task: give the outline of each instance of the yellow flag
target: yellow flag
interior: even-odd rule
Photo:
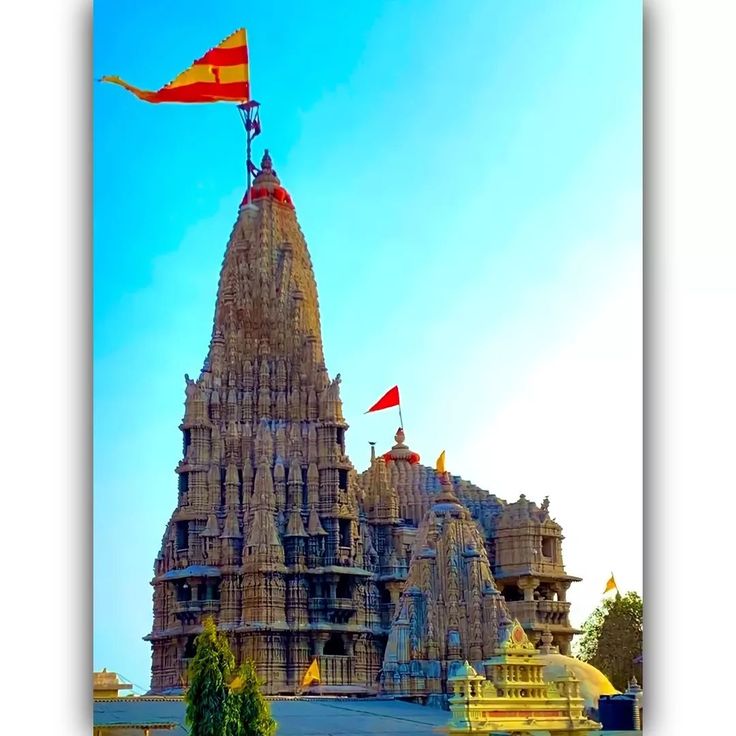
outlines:
[[[436,469],[437,473],[445,473],[445,450],[443,450],[437,459],[436,464]]]
[[[618,591],[618,589],[613,575],[612,573],[610,578],[606,584],[605,589],[603,593],[604,595],[609,591],[614,589]]]
[[[320,683],[321,681],[317,658],[315,658],[312,662],[305,674],[304,679],[303,677],[302,687],[306,687],[314,682]]]

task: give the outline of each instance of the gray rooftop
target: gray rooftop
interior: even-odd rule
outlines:
[[[94,727],[106,726],[118,729],[126,726],[148,726],[154,729],[157,724],[166,730],[154,731],[155,734],[175,736],[185,736],[188,732],[183,726],[185,714],[185,703],[180,699],[172,700],[163,698],[145,697],[127,697],[118,699],[103,699],[95,700],[93,711]],[[172,731],[170,728],[171,724],[176,724]]]
[[[272,713],[278,724],[277,736],[361,736],[365,734],[388,736],[436,736],[448,723],[450,714],[446,711],[397,700],[306,698],[277,700],[271,702]],[[108,701],[98,700],[94,702],[94,721],[96,726],[111,724],[149,724],[175,722],[179,725],[173,730],[154,732],[161,735],[184,736],[188,733],[184,725],[185,703],[180,699],[159,699],[149,698],[126,698]],[[608,731],[602,736],[614,736],[624,733]],[[634,736],[642,732],[624,732],[626,736]],[[594,732],[591,736],[603,732]]]

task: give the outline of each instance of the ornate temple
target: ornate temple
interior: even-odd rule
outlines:
[[[600,730],[600,724],[587,717],[578,679],[570,670],[551,678],[545,675],[545,667],[539,650],[530,642],[526,633],[518,621],[503,616],[498,633],[498,644],[493,655],[484,662],[480,674],[467,660],[449,675],[448,684],[453,695],[448,699],[452,717],[447,732],[452,736],[473,732],[478,736],[492,736],[496,734],[529,734],[533,736],[576,736]]]
[[[446,691],[450,664],[467,659],[474,662],[492,656],[498,644],[499,611],[507,611],[519,621],[533,645],[541,645],[543,632],[550,632],[560,652],[567,653],[572,636],[566,591],[574,580],[563,567],[561,527],[550,518],[547,499],[539,506],[522,496],[511,504],[456,476],[445,476],[422,464],[400,429],[391,448],[377,457],[373,449],[369,468],[359,475],[347,455],[339,375],[330,380],[324,360],[316,285],[309,253],[289,193],[282,187],[267,151],[243,204],[226,248],[218,287],[211,344],[198,379],[186,379],[182,458],[177,468],[179,496],[154,564],[152,648],[152,693],[179,692],[186,684],[186,670],[203,617],[211,615],[228,637],[237,659],[253,658],[268,694],[294,693],[313,658],[318,659],[324,692],[374,693],[381,686],[387,693],[417,695]]]

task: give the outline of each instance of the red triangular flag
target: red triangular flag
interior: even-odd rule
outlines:
[[[382,410],[400,405],[399,391],[398,386],[394,386],[381,397],[366,413]]]

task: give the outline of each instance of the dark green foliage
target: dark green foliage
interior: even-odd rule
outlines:
[[[580,659],[589,663],[604,673],[618,690],[625,691],[629,680],[635,675],[639,683],[643,685],[642,663],[633,661],[642,656],[643,632],[643,603],[641,598],[636,592],[629,592],[622,596],[617,593],[615,598],[606,600],[593,612],[583,625],[581,637],[577,645],[577,654]]]
[[[233,685],[229,718],[228,736],[273,736],[276,729],[276,723],[271,716],[270,707],[260,690],[261,683],[258,679],[253,661],[246,661],[239,669]]]
[[[276,724],[270,713],[270,707],[261,692],[254,664],[247,660],[235,673],[235,662],[226,637],[218,632],[212,617],[203,621],[203,630],[196,640],[196,654],[189,667],[189,687],[185,697],[187,703],[186,723],[190,730],[190,736],[274,736]]]
[[[186,714],[186,722],[192,736],[226,736],[226,731],[229,709],[229,685],[234,667],[234,658],[224,635],[218,633],[213,620],[209,617],[203,621],[204,629],[196,640],[196,654],[189,667],[189,687],[185,697],[187,705]]]

